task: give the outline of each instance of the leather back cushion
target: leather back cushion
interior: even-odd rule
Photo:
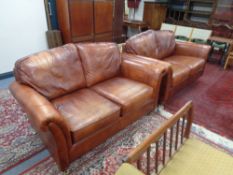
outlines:
[[[76,46],[73,44],[67,44],[67,45],[38,53],[21,59],[16,62],[14,71],[15,75],[17,81],[30,86],[49,99],[51,99],[63,95],[67,93],[81,88],[86,87],[86,83],[80,59],[77,50]]]
[[[116,44],[112,43],[89,43],[87,44],[77,44],[77,46],[81,58],[84,71],[86,79],[87,85],[89,87],[97,83],[111,78],[117,75],[119,72],[121,62],[120,53],[118,48]]]
[[[174,33],[169,31],[157,31],[149,30],[147,31],[139,34],[132,37],[126,41],[126,45],[125,46],[126,52],[134,54],[141,55],[148,57],[159,59],[162,59],[169,56],[174,52],[175,46],[175,40]]]

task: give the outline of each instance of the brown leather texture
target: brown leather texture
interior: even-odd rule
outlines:
[[[15,64],[14,74],[17,81],[24,84],[32,87],[40,93],[46,97],[50,99],[60,96],[72,91],[85,87],[86,85],[85,79],[80,59],[76,48],[74,44],[67,44],[67,45],[38,53],[32,55],[18,60]]]
[[[176,42],[175,51],[174,50],[174,55],[178,55],[194,57],[200,58],[206,60],[207,60],[209,53],[211,49],[211,46],[202,44],[198,44],[189,42]]]
[[[152,111],[157,106],[159,89],[166,67],[169,63],[165,63],[161,66],[154,60],[153,65],[148,65],[149,61],[145,61],[134,59],[124,54],[120,55],[119,51],[115,43],[90,43],[88,44],[72,44],[35,54],[17,62],[15,68],[16,81],[10,85],[10,91],[27,113],[33,126],[39,134],[59,167],[62,171],[66,170],[71,162],[104,141],[111,136],[135,121],[147,113]]]
[[[187,66],[180,64],[175,63],[171,63],[173,72],[173,87],[175,87],[180,84],[184,82],[185,81],[187,81],[191,72],[190,68]]]
[[[192,81],[198,77],[203,73],[205,67],[205,63],[208,57],[210,50],[210,46],[198,44],[187,42],[175,42],[174,34],[172,32],[164,31],[156,31],[150,30],[136,35],[127,40],[124,46],[123,50],[128,53],[142,56],[141,59],[145,60],[145,57],[152,59],[159,59],[170,64],[170,68],[166,68],[167,75],[165,79],[169,78],[172,71],[172,83],[171,88],[164,88],[164,84],[168,83],[162,83],[160,90],[164,89],[171,92],[164,92],[159,94],[170,94],[166,96],[170,96],[179,88],[186,85],[187,83]],[[159,99],[168,99],[160,96]]]
[[[174,35],[172,32],[166,31],[159,31],[149,30],[147,31],[134,36],[127,40],[125,46],[126,52],[143,56],[150,57],[157,59],[162,59],[172,54],[175,48],[175,40]]]
[[[52,101],[53,104],[56,108],[61,114],[64,118],[70,127],[72,134],[73,142],[75,143],[92,134],[115,121],[120,117],[120,107],[107,99],[99,95],[95,92],[91,90],[87,89],[83,89],[66,95],[56,99]]]
[[[124,76],[131,79],[144,83],[152,87],[153,87],[153,98],[158,100],[159,103],[163,103],[167,100],[172,84],[172,71],[171,64],[170,64],[166,62],[137,55],[135,55],[123,53],[122,55],[123,63],[122,61],[121,71],[123,75]]]
[[[97,83],[111,78],[118,75],[120,68],[121,61],[120,54],[119,50],[116,44],[112,43],[89,43],[87,44],[78,44],[77,47],[79,51],[79,53],[81,57],[83,67],[85,74],[87,85],[89,87]]]
[[[153,88],[144,84],[128,79],[120,77],[117,77],[98,84],[97,84],[91,88],[101,95],[121,106],[121,115],[124,115],[128,113],[132,112],[136,109],[137,109],[141,106],[150,102],[154,100],[152,98]]]
[[[205,60],[201,58],[195,57],[186,56],[178,55],[174,55],[170,57],[166,57],[168,58],[164,59],[164,61],[168,62],[172,64],[172,63],[182,65],[189,68],[190,70],[190,75],[193,75],[203,70],[204,70],[205,64]]]

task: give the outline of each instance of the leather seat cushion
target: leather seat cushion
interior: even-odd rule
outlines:
[[[185,66],[188,66],[191,70],[190,74],[191,76],[195,75],[204,70],[205,62],[205,60],[204,59],[195,57],[187,56],[174,55],[174,56],[169,57],[164,60],[170,63],[174,63],[181,64]]]
[[[99,95],[95,92],[91,90],[87,89],[84,89],[77,91],[64,96],[53,100],[52,102],[59,112],[62,114],[70,128],[74,142],[77,142],[86,137],[106,126],[108,126],[113,123],[119,119],[120,113],[120,107],[107,99]]]
[[[153,92],[153,88],[149,86],[136,81],[135,81],[120,77],[116,77],[114,78],[98,84],[92,87],[93,90],[116,103],[122,106],[121,111],[122,109],[121,114],[124,115],[129,112],[132,112],[141,108],[145,105],[153,101],[152,96]]]

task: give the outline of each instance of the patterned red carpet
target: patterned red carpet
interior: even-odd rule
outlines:
[[[0,90],[0,174],[5,171],[19,163],[27,159],[44,149],[44,147],[36,132],[32,129],[30,124],[27,119],[26,115],[16,101],[9,92],[8,90]]]
[[[181,90],[170,99],[165,106],[165,109],[172,112],[177,110],[189,100],[192,100],[194,104],[194,123],[201,125],[206,128],[230,139],[233,139],[233,134],[232,130],[233,126],[233,69],[225,71],[219,66],[211,64],[207,64],[204,75],[195,82],[187,87]]]
[[[26,115],[19,106],[16,101],[11,95],[8,90],[0,90],[0,173],[1,175],[4,171],[6,175],[11,174],[64,174],[59,171],[54,161],[51,156],[46,155],[36,162],[32,164],[31,163],[27,164],[28,158],[33,157],[35,159],[39,157],[40,152],[44,147],[35,131],[31,127],[26,118]],[[160,126],[165,120],[165,118],[160,116],[157,112],[153,112],[149,115],[145,116],[122,131],[110,138],[105,142],[72,163],[66,174],[90,174],[94,175],[105,174],[107,175],[114,174],[116,170],[121,164],[126,155],[154,130]],[[201,130],[200,131],[197,126],[192,129],[192,137],[196,137],[201,140],[227,152],[231,155],[233,155],[233,144],[228,141],[224,141],[214,142],[214,140],[219,140],[219,138],[213,139],[214,137]],[[19,168],[22,164],[24,168]]]

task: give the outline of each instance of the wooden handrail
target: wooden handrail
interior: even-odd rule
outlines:
[[[146,139],[138,146],[132,151],[131,151],[126,160],[126,162],[130,163],[134,163],[135,161],[139,160],[141,155],[145,152],[149,150],[148,149],[152,143],[156,143],[156,150],[157,148],[159,139],[163,136],[164,136],[165,140],[166,140],[166,136],[167,130],[172,128],[172,132],[174,128],[175,123],[176,124],[180,122],[178,121],[182,118],[187,120],[186,127],[183,135],[183,133],[182,132],[182,136],[186,138],[189,138],[190,131],[191,127],[193,114],[192,103],[193,102],[189,101],[175,114],[163,124],[160,128],[156,130]],[[183,141],[183,139],[181,139],[181,144]],[[184,121],[182,124],[182,127],[184,127],[183,125]],[[183,130],[185,128],[181,129]],[[173,132],[170,133],[173,134]],[[137,163],[140,164],[140,162]],[[166,141],[165,142],[166,145]]]

